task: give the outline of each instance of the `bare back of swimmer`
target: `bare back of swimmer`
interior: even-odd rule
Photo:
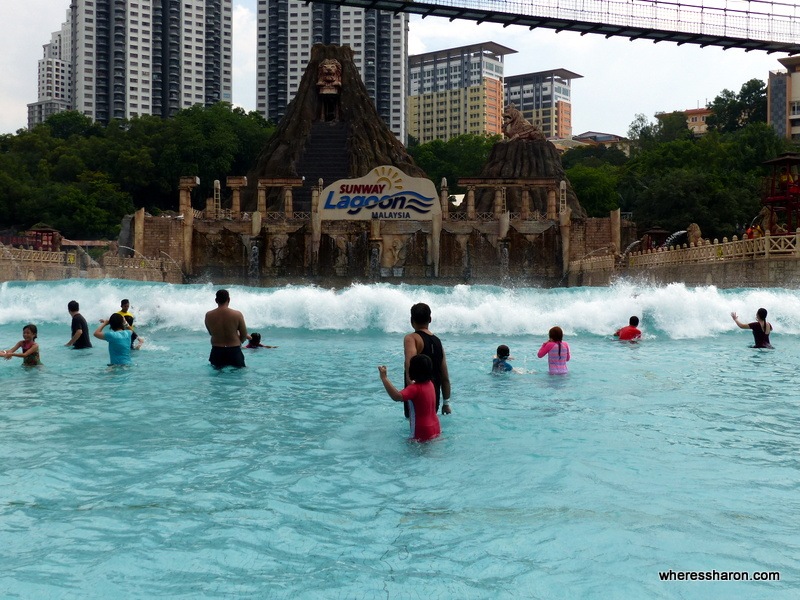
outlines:
[[[244,357],[241,351],[241,344],[247,340],[247,329],[242,312],[229,308],[230,297],[227,290],[218,290],[215,299],[218,307],[206,313],[205,318],[205,326],[211,337],[212,348],[209,360],[214,367],[219,369],[225,366],[233,366],[238,368],[245,367]]]

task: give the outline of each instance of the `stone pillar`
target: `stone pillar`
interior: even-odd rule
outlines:
[[[227,177],[226,182],[227,186],[232,189],[232,194],[231,215],[234,220],[240,218],[241,212],[240,189],[247,186],[247,177]]]
[[[141,208],[134,213],[134,232],[133,237],[134,241],[133,244],[135,253],[140,256],[144,256],[144,237],[145,215],[145,209]]]
[[[189,275],[193,274],[193,256],[192,249],[194,213],[191,204],[191,192],[193,188],[200,184],[200,180],[196,177],[181,177],[179,182],[180,198],[180,211],[183,216],[182,225],[182,237],[181,242],[182,248],[183,268],[185,273]]]
[[[443,220],[447,220],[449,213],[449,192],[446,178],[442,178],[441,183],[440,201],[442,213],[441,216]]]
[[[467,205],[467,216],[468,220],[475,220],[476,216],[475,209],[475,186],[468,186],[467,191],[466,199]]]
[[[283,186],[282,192],[284,203],[284,214],[285,218],[290,219],[293,217],[293,201],[292,190],[291,186]]]
[[[369,243],[370,253],[368,269],[369,271],[368,275],[370,279],[375,280],[379,279],[381,275],[381,260],[383,240],[381,233],[381,221],[378,219],[372,219],[370,222],[370,238]]]
[[[547,220],[558,220],[557,203],[557,194],[555,189],[548,189],[547,194]]]
[[[497,187],[495,191],[493,207],[494,218],[499,220],[504,210],[503,193],[504,189]]]
[[[319,251],[321,239],[321,216],[319,210],[320,195],[323,188],[323,179],[318,179],[318,185],[312,188],[311,203],[311,255],[310,260],[311,264],[312,274],[317,275],[319,267]]]
[[[621,211],[619,208],[610,212],[611,241],[617,253],[621,252]]]
[[[214,198],[211,197],[206,199],[206,204],[205,208],[204,213],[205,218],[210,220],[219,217],[216,214]]]
[[[200,184],[200,179],[197,177],[181,177],[179,181],[179,213],[184,215],[185,218],[192,211],[191,196],[192,190]]]
[[[528,188],[523,188],[521,198],[521,203],[520,219],[524,221],[530,219],[530,202],[531,204],[530,192]]]
[[[564,212],[558,215],[561,233],[562,249],[562,275],[567,273],[569,269],[570,246],[571,224],[571,209],[567,208]],[[548,201],[549,199],[549,192],[548,194]]]
[[[440,244],[443,214],[433,214],[432,219],[431,241],[430,248],[430,264],[432,265],[433,277],[438,278],[439,274],[440,254]]]
[[[262,216],[266,216],[267,209],[266,198],[266,180],[262,179],[259,179],[258,184],[257,209],[261,214]]]

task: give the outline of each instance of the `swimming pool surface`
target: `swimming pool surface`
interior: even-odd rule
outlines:
[[[247,370],[215,372],[207,363],[209,344],[202,317],[213,305],[215,286],[72,280],[60,282],[0,284],[0,347],[11,348],[27,321],[38,325],[43,368],[25,369],[19,359],[0,361],[0,596],[4,598],[148,599],[157,598],[544,598],[800,598],[800,418],[798,409],[800,301],[795,291],[635,286],[547,290],[489,287],[355,286],[339,291],[311,287],[253,288],[231,286],[231,306],[244,312],[249,328],[278,349],[246,351]],[[409,307],[419,300],[432,305],[432,331],[443,339],[453,384],[453,415],[442,417],[442,438],[427,444],[410,443],[402,408],[388,398],[375,369],[385,363],[395,384],[402,384],[402,335],[409,331]],[[117,309],[121,298],[130,298],[138,332],[147,341],[129,370],[108,370],[105,341],[86,351],[70,351],[67,301],[77,299],[91,327]],[[551,377],[536,353],[552,325],[563,326],[573,354],[567,377]],[[673,572],[779,572],[780,581],[662,581],[658,573]],[[749,322],[761,305],[769,309],[775,351],[751,349],[752,335],[735,327],[730,312]],[[641,316],[645,339],[639,344],[618,343],[609,336],[633,314]],[[518,373],[490,376],[491,358],[500,343],[509,345]]]

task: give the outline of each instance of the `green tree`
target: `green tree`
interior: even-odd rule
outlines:
[[[99,134],[101,130],[100,126],[94,124],[90,118],[76,111],[66,111],[50,116],[41,127],[46,127],[54,138],[66,140],[73,136],[85,137],[92,135]]]
[[[580,165],[597,168],[603,165],[621,166],[627,162],[628,158],[624,152],[616,147],[608,148],[602,145],[586,145],[569,149],[561,156],[563,169],[567,170],[577,165]]]
[[[275,128],[255,112],[248,113],[223,102],[209,108],[194,107],[169,120],[146,116],[99,125],[78,113],[70,112],[54,115],[32,131],[20,130],[17,134],[0,136],[0,182],[4,191],[0,196],[0,228],[24,229],[38,221],[44,221],[62,230],[65,235],[73,238],[114,237],[124,215],[140,207],[156,210],[177,208],[179,176],[199,176],[204,186],[203,193],[210,193],[215,178],[223,181],[229,175],[245,175]]]
[[[721,92],[707,107],[714,112],[706,120],[708,128],[726,133],[734,132],[750,124],[763,122],[767,122],[767,97],[766,84],[758,79],[752,79],[745,83],[738,94],[726,89]]]
[[[677,140],[692,138],[692,133],[688,126],[685,113],[681,111],[657,114],[658,124],[656,138],[661,143]]]
[[[606,217],[610,211],[619,208],[618,181],[618,169],[609,164],[605,164],[595,167],[579,164],[566,171],[567,177],[580,203],[590,217]]]
[[[458,178],[477,176],[490,155],[492,147],[500,140],[500,136],[491,136],[471,134],[464,134],[452,138],[448,141],[436,140],[410,148],[409,152],[418,166],[423,169],[429,178],[438,186],[442,178],[446,178],[451,192],[458,193],[460,189],[457,184]]]
[[[770,127],[762,123],[756,123],[731,133],[711,132],[697,139],[681,139],[657,144],[638,154],[623,167],[618,188],[623,198],[622,207],[633,211],[635,220],[641,229],[658,226],[674,231],[684,229],[692,222],[698,223],[705,237],[729,237],[740,232],[743,225],[750,222],[760,208],[760,194],[762,178],[766,174],[762,162],[774,157],[785,148],[785,144]]]

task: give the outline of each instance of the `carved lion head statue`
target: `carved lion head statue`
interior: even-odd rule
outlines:
[[[337,87],[341,86],[342,68],[340,62],[334,59],[325,59],[318,65],[318,80],[317,85],[327,87]]]
[[[511,103],[506,106],[503,113],[503,118],[504,122],[515,122],[521,120],[522,116],[520,112],[516,107],[515,104]]]

